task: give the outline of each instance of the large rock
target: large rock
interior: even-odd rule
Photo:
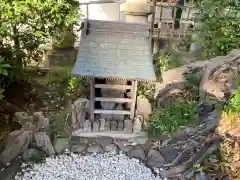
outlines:
[[[102,146],[103,147],[104,147],[112,143],[113,141],[114,140],[110,137],[104,136],[98,136],[100,137],[96,137],[96,142]]]
[[[177,68],[171,69],[162,73],[162,82],[159,82],[155,83],[155,93],[154,97],[159,108],[160,107],[161,107],[170,103],[171,103],[172,98],[177,95],[178,96],[182,96],[181,94],[185,88],[186,79],[185,75],[191,72],[202,72],[204,68],[208,67],[209,61],[198,61],[191,63]]]
[[[27,131],[31,130],[35,128],[33,117],[34,116],[29,116],[27,113],[23,112],[16,112],[15,115],[15,120],[21,124],[22,128],[22,129]]]
[[[203,100],[208,99],[229,100],[225,98],[225,94],[227,94],[231,91],[230,82],[233,80],[235,80],[233,76],[237,75],[240,68],[240,50],[234,50],[226,56],[219,56],[214,58],[209,61],[210,62],[206,69],[205,69],[203,77],[202,77],[199,89],[200,99]]]
[[[86,116],[89,109],[89,104],[88,100],[83,98],[80,98],[76,100],[72,106],[72,128],[76,129],[83,128],[85,120],[86,120]]]
[[[160,168],[161,167],[164,165],[165,161],[164,157],[163,157],[159,151],[153,149],[149,151],[147,156],[148,162],[148,164],[152,167]]]
[[[43,113],[41,112],[36,112],[32,115],[34,116],[29,116],[27,113],[23,112],[16,112],[15,114],[15,118],[21,125],[23,130],[39,132],[40,131],[47,131],[49,126],[49,119],[44,117]]]
[[[36,112],[33,114],[33,118],[35,125],[36,123],[36,127],[35,131],[47,131],[49,127],[49,119],[45,117],[44,116],[42,112]]]
[[[129,158],[135,158],[141,160],[143,160],[144,161],[146,157],[145,154],[145,153],[142,147],[138,145],[133,147],[132,148],[128,153]]]
[[[149,119],[149,115],[152,114],[152,106],[148,99],[144,98],[145,97],[138,96],[137,99],[137,114],[139,114],[143,115],[144,119],[144,120],[148,120]]]
[[[26,150],[32,141],[33,139],[33,132],[31,131],[23,131],[17,130],[19,131],[15,131],[9,134],[7,139],[5,147],[3,151],[0,155],[0,161],[2,164],[6,164],[18,156]]]
[[[70,145],[69,140],[68,138],[56,138],[54,144],[54,148],[56,152],[57,153],[61,153],[68,149],[70,149]]]
[[[76,153],[80,153],[84,152],[87,148],[87,144],[83,143],[77,143],[79,144],[72,145],[71,150],[71,152]]]
[[[43,150],[45,152],[46,152],[47,155],[51,156],[55,154],[55,151],[50,139],[46,132],[38,132],[34,134],[34,140],[36,144],[36,147]]]
[[[87,148],[87,152],[92,153],[98,153],[102,152],[103,149],[102,148],[99,144],[93,144],[91,145]]]

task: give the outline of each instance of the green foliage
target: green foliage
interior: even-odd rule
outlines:
[[[0,56],[0,75],[7,76],[8,74],[8,69],[12,67],[10,65],[5,63],[4,60],[4,58]]]
[[[80,9],[77,1],[71,0],[43,0],[0,0],[0,49],[2,53],[2,56],[11,59],[11,63],[16,73],[21,73],[22,69],[31,61],[40,61],[42,53],[39,47],[42,44],[49,42],[54,35],[60,44],[61,41],[65,36],[69,30],[69,27],[71,27],[78,23],[80,18]]]
[[[206,58],[209,58],[221,55],[225,55],[233,49],[236,49],[240,47],[240,0],[202,0],[199,6],[199,11],[196,16],[196,21],[198,25],[197,25],[196,29],[199,34],[200,39],[198,39],[198,43],[200,43],[204,48]]]
[[[4,94],[4,89],[0,88],[0,99],[1,101],[4,97],[3,92]]]
[[[138,85],[137,95],[140,96],[144,97],[151,101],[153,101],[154,97],[155,89],[155,85],[153,83],[149,82],[139,82]]]
[[[190,96],[191,100],[197,101],[199,97],[199,88],[201,77],[200,75],[191,73],[187,73],[185,77],[186,79],[185,86],[186,90],[190,93]]]
[[[68,118],[70,114],[65,110],[66,111],[62,110],[64,111],[59,112],[53,117],[50,119],[50,128],[55,138],[56,137],[65,136],[65,129],[68,125]]]
[[[240,113],[240,89],[239,89],[235,91],[230,98],[230,99],[226,108],[226,111],[228,115],[237,114],[235,113]]]
[[[168,107],[163,109],[155,109],[150,119],[152,119],[151,120],[147,128],[150,136],[161,136],[159,135],[166,136],[170,136],[174,133],[178,131],[182,128],[186,126],[195,122],[196,122],[197,116],[197,103],[195,102],[190,102],[186,103],[178,103],[172,104]]]
[[[53,70],[50,71],[47,76],[48,82],[49,85],[54,86],[61,86],[60,88],[64,90],[62,92],[64,96],[73,97],[78,98],[76,97],[81,97],[86,96],[86,95],[89,91],[89,81],[87,78],[79,77],[73,77],[71,73],[72,71],[72,67],[65,67],[61,68],[57,68]],[[58,88],[60,87],[55,87]]]
[[[88,92],[89,88],[89,80],[87,78],[81,77],[74,77],[72,75],[68,82],[68,84],[67,93],[70,94],[75,95],[75,97],[79,97],[86,96],[86,95],[89,91]]]
[[[157,74],[161,75],[161,73],[170,69],[181,66],[182,65],[180,59],[176,55],[168,53],[163,53],[165,54],[159,54],[157,60],[156,65],[157,69],[156,67]]]

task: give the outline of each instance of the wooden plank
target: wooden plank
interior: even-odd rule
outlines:
[[[132,99],[126,98],[118,98],[104,97],[97,97],[96,96],[95,101],[103,101],[116,102],[121,103],[130,102],[128,103],[132,102]]]
[[[95,96],[95,80],[96,79],[92,78],[90,84],[90,102],[89,106],[90,110],[90,119],[93,123],[94,119],[94,110]]]
[[[136,102],[137,88],[137,81],[135,80],[136,81],[132,81],[132,101],[131,108],[130,119],[133,119],[135,114],[135,106]]]
[[[118,85],[104,84],[95,84],[95,88],[110,89],[118,89],[123,90],[128,89],[132,89],[132,86],[130,85]]]
[[[118,110],[100,110],[96,109],[98,110],[94,110],[94,114],[115,114],[126,115],[130,115],[130,111]]]

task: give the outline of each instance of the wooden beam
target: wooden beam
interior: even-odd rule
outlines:
[[[104,97],[97,97],[96,96],[95,101],[105,101],[114,102],[123,103],[128,102],[128,103],[132,102],[132,99],[126,98],[118,98]]]
[[[90,119],[93,123],[94,119],[94,110],[95,96],[95,80],[96,79],[92,78],[90,84],[90,101],[89,105],[90,111],[89,110],[90,114]]]
[[[126,115],[130,115],[130,111],[118,110],[94,110],[94,114],[115,114]]]
[[[153,0],[153,5],[154,5],[152,9],[153,9],[151,21],[151,33],[150,31],[151,35],[152,35],[154,31],[155,18],[156,10],[156,1],[158,0]],[[154,40],[155,39],[151,38],[151,51],[153,54],[154,46]]]
[[[95,88],[110,89],[118,89],[123,90],[128,89],[132,89],[132,86],[130,85],[118,85],[104,84],[95,84]]]
[[[136,81],[132,81],[132,101],[131,108],[130,119],[133,119],[135,114],[135,106],[136,102],[137,90],[137,81],[135,80]]]

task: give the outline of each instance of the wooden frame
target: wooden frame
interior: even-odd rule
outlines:
[[[135,115],[136,94],[137,92],[137,82],[136,80],[132,81],[132,85],[121,85],[101,84],[95,84],[95,79],[93,78],[91,79],[90,94],[89,109],[90,115],[90,119],[93,123],[94,119],[94,115],[97,114],[110,114],[129,115],[131,120],[132,119],[133,119]],[[127,90],[131,90],[132,97],[130,98],[123,98],[103,97],[95,97],[95,88],[108,89],[116,89]],[[109,110],[95,109],[94,105],[96,101],[105,102],[110,102],[127,103],[131,103],[131,107],[130,111],[124,110]]]

